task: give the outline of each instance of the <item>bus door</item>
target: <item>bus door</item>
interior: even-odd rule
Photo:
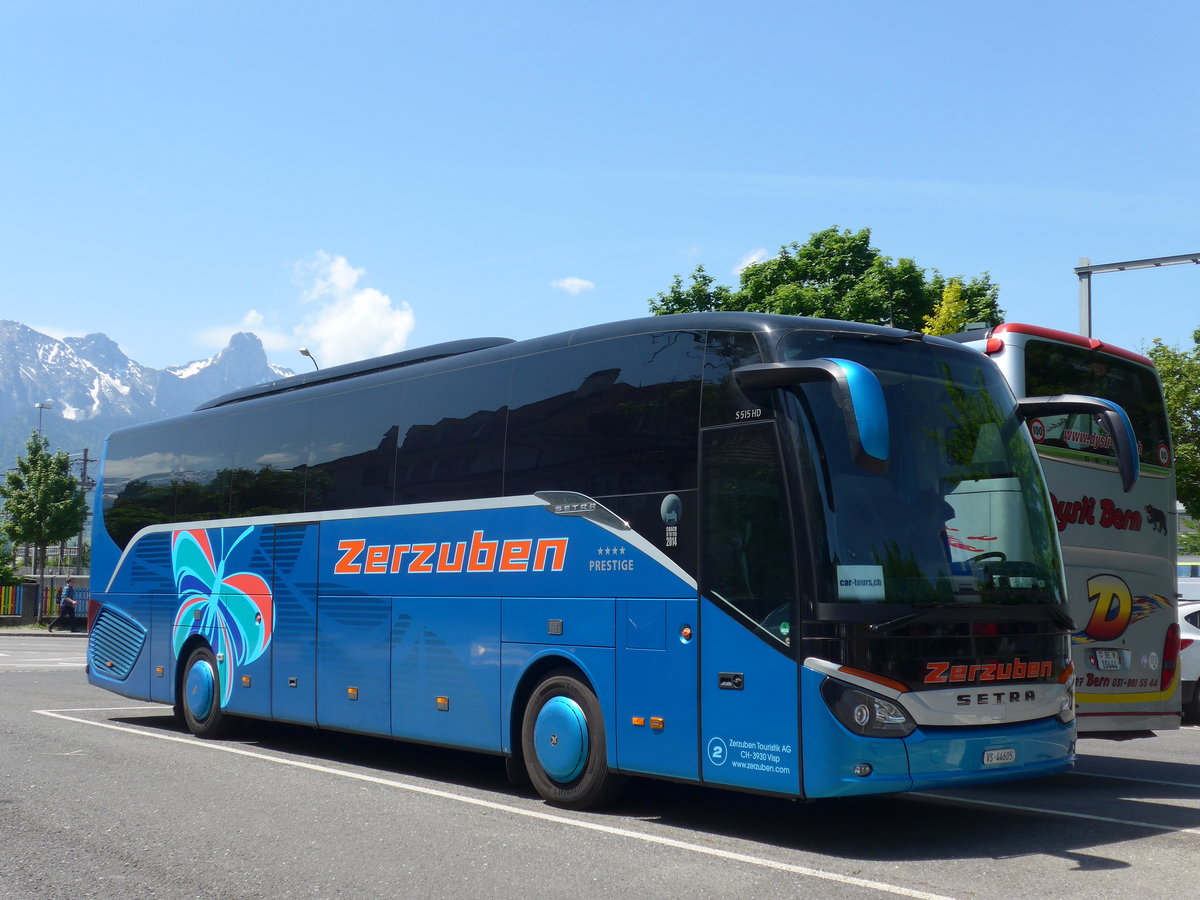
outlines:
[[[278,720],[310,724],[316,720],[316,626],[317,570],[319,525],[307,524],[275,526],[274,611],[272,646],[272,717]]]
[[[701,431],[700,679],[702,777],[705,782],[790,794],[800,793],[798,668],[796,658],[798,635],[792,632],[796,606],[793,539],[775,424],[769,420],[751,424],[712,428]]]

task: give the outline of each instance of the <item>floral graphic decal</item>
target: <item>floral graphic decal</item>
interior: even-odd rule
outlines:
[[[218,557],[214,550],[210,533],[204,529],[173,532],[171,553],[175,582],[181,603],[174,622],[173,647],[177,661],[188,638],[198,634],[206,638],[216,656],[222,691],[220,702],[222,707],[227,706],[237,668],[251,663],[260,657],[269,646],[273,629],[271,586],[260,576],[250,572],[225,572],[225,564],[235,547],[254,532],[254,527],[246,527]],[[213,531],[222,542],[226,535],[222,530]]]

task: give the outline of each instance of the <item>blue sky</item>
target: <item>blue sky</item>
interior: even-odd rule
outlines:
[[[386,3],[108,2],[4,3],[0,17],[0,314],[58,336],[104,331],[138,362],[159,367],[210,356],[238,329],[262,335],[273,363],[306,369],[297,347],[308,346],[323,366],[411,346],[486,334],[519,338],[645,314],[647,300],[700,262],[722,283],[735,284],[738,263],[831,226],[870,229],[879,251],[952,276],[991,272],[1009,319],[1076,331],[1079,256],[1097,263],[1200,252],[1197,4],[889,2]],[[1096,276],[1092,334],[1136,350],[1156,336],[1183,345],[1200,325],[1200,265]]]

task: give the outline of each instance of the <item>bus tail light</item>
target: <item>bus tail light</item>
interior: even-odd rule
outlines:
[[[915,730],[916,724],[899,704],[836,679],[826,678],[821,687],[822,695],[831,711],[840,723],[855,734],[870,737],[905,737]]]
[[[1163,647],[1162,656],[1162,665],[1160,679],[1160,690],[1165,691],[1172,683],[1176,673],[1181,646],[1179,625],[1173,622],[1168,628]]]
[[[984,351],[985,355],[993,355],[1000,352],[1004,347],[1004,343],[1002,339],[995,337],[990,337],[986,339]]]

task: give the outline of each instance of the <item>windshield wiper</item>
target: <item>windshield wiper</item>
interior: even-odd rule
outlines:
[[[921,620],[943,611],[952,609],[958,611],[970,610],[975,612],[984,611],[996,613],[1004,609],[1004,613],[996,618],[1010,619],[1026,614],[1034,609],[1045,611],[1053,621],[1069,632],[1076,631],[1075,623],[1068,613],[1058,606],[1043,603],[1027,605],[1023,604],[1010,604],[945,602],[927,607],[884,622],[873,623],[868,626],[870,631],[889,633],[898,628]]]
[[[980,604],[972,604],[968,605],[953,602],[939,604],[883,622],[874,623],[869,626],[870,631],[880,631],[889,632],[899,627],[925,618],[939,611],[951,608],[980,608]]]
[[[1061,608],[1047,604],[1043,606],[1049,610],[1055,622],[1061,625],[1069,632],[1073,633],[1078,629],[1071,616]]]

